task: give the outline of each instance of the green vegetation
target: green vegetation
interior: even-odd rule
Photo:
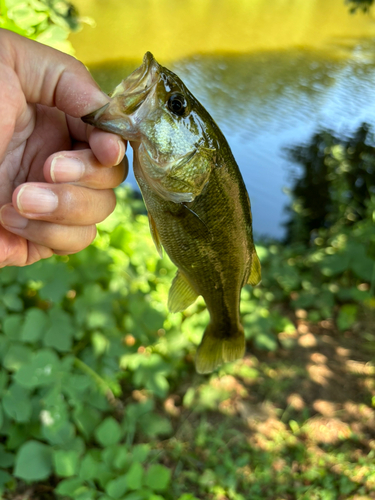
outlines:
[[[332,132],[327,130],[318,131],[313,137],[308,145],[295,146],[289,149],[289,155],[292,161],[302,166],[302,175],[297,173],[292,190],[293,205],[289,210],[291,216],[287,225],[288,229],[287,241],[308,243],[313,235],[321,228],[342,227],[351,228],[356,221],[371,219],[371,208],[375,191],[375,179],[374,136],[368,124],[362,124],[352,137],[341,138]]]
[[[360,10],[365,13],[369,12],[370,11],[370,7],[374,4],[374,0],[346,0],[346,3],[349,4],[351,14],[352,13],[354,13]]]
[[[80,25],[76,10],[72,4],[64,0],[0,0],[0,28],[4,28],[10,30],[34,40],[71,54],[74,52],[72,45],[67,39],[71,31],[77,31]]]
[[[368,217],[349,228],[332,228],[316,237],[310,248],[300,245],[261,244],[257,247],[263,266],[263,285],[243,291],[242,313],[250,351],[257,352],[207,378],[194,374],[194,353],[209,317],[201,300],[182,314],[171,315],[166,310],[167,294],[175,269],[166,256],[159,258],[151,240],[142,201],[123,188],[117,191],[119,202],[115,214],[99,226],[99,236],[92,246],[75,256],[52,258],[24,269],[6,268],[0,272],[1,295],[0,372],[0,484],[7,500],[31,486],[36,495],[56,493],[71,499],[173,500],[266,498],[339,498],[352,492],[371,493],[375,483],[374,453],[371,449],[371,404],[375,399],[375,385],[370,380],[374,370],[368,363],[375,348],[375,338],[371,324],[374,319],[374,257],[367,254],[368,242],[375,242],[372,217],[375,212],[375,199],[368,207]],[[348,371],[346,376],[357,389],[321,398],[338,410],[332,420],[339,428],[336,432],[326,422],[327,432],[317,444],[315,427],[320,409],[315,387],[326,388],[307,361],[323,341],[322,324],[339,348],[356,331],[364,348],[357,358],[366,373],[361,382]],[[353,423],[345,422],[344,407],[354,405]],[[309,361],[329,381],[321,360]],[[361,460],[352,462],[356,452]],[[328,371],[330,361],[322,361]],[[268,361],[267,352],[275,354]]]

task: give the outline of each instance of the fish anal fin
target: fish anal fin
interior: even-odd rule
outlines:
[[[254,248],[252,255],[250,273],[247,283],[253,286],[255,286],[260,283],[261,279],[261,265],[258,257]]]
[[[185,276],[178,270],[174,278],[169,292],[168,301],[168,307],[170,312],[174,313],[182,311],[188,307],[197,299],[198,295],[189,282]]]
[[[242,327],[239,327],[237,332],[233,335],[219,338],[220,332],[218,332],[214,325],[210,323],[205,332],[201,343],[197,350],[195,362],[197,373],[202,374],[210,373],[225,362],[232,362],[243,357],[245,352],[245,339]]]
[[[161,258],[163,257],[162,246],[158,231],[154,220],[151,214],[148,211],[148,216],[149,224],[151,235],[158,253]]]

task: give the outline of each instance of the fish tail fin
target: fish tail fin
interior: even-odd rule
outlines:
[[[237,325],[235,331],[230,334],[223,332],[214,324],[210,323],[206,329],[201,343],[198,348],[195,361],[196,367],[196,371],[201,374],[210,373],[223,363],[227,362],[231,362],[243,357],[245,350],[245,338],[243,329],[241,325]]]

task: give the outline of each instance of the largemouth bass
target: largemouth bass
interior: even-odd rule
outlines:
[[[245,350],[244,330],[240,322],[240,291],[245,284],[257,285],[261,278],[260,265],[253,242],[250,201],[240,172],[225,138],[213,119],[175,74],[157,63],[149,51],[144,57],[142,65],[118,85],[111,95],[111,103],[84,117],[84,121],[106,131],[114,132],[130,142],[134,151],[134,173],[147,208],[151,233],[160,255],[163,247],[178,269],[169,293],[168,305],[171,312],[182,311],[195,301],[200,294],[204,297],[211,319],[196,354],[196,369],[198,373],[209,373],[224,362],[230,362],[242,357]]]

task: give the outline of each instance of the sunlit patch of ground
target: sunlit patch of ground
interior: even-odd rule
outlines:
[[[176,421],[177,434],[184,437],[186,453],[204,462],[206,468],[212,471],[211,480],[206,483],[207,499],[252,499],[262,498],[286,500],[299,499],[375,499],[375,393],[373,352],[358,332],[338,332],[329,320],[316,324],[309,324],[302,311],[297,311],[296,332],[288,335],[289,348],[268,353],[262,352],[249,353],[243,361],[222,368],[218,375],[204,378],[196,376],[188,398],[182,396],[181,418]],[[236,482],[236,495],[219,496],[221,480],[215,471],[220,469],[215,454],[214,440],[221,440],[223,449],[222,460],[237,460],[242,457],[245,463],[236,469],[242,478]],[[196,476],[183,473],[187,464],[180,456],[181,480],[198,480],[204,469],[195,469]],[[246,490],[250,492],[252,496],[246,496]]]

